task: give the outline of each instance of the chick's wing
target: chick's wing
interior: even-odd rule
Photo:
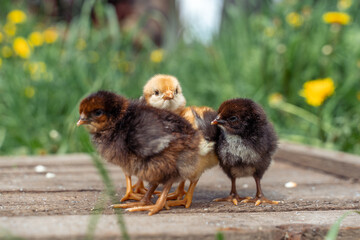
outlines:
[[[173,125],[176,125],[176,123],[172,121],[150,111],[140,111],[135,118],[132,119],[132,128],[129,132],[127,139],[127,143],[129,148],[137,155],[143,158],[152,156],[161,152],[168,147],[171,142],[178,137],[173,133]]]

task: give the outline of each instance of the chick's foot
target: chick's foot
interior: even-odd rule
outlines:
[[[166,203],[167,196],[171,187],[172,183],[171,181],[167,183],[166,183],[164,187],[160,197],[158,199],[155,205],[134,207],[129,209],[127,209],[125,210],[131,212],[138,211],[149,211],[149,213],[148,215],[150,216],[160,211],[165,207],[168,208],[168,206]]]
[[[264,197],[254,197],[256,198],[251,198],[242,200],[241,202],[244,203],[255,203],[255,206],[258,206],[263,203],[272,204],[273,204],[277,205],[279,202],[280,201],[276,201],[270,200]]]
[[[167,200],[180,200],[186,193],[186,191],[184,189],[185,185],[185,181],[181,181],[183,182],[180,182],[176,190],[175,191],[175,192],[169,194],[167,198]]]
[[[138,201],[143,198],[144,194],[135,193],[132,188],[131,181],[131,176],[126,175],[126,192],[124,196],[120,201],[122,202],[128,200],[134,200]]]
[[[238,205],[238,202],[243,202],[243,201],[248,199],[252,197],[245,197],[245,198],[238,196],[240,195],[234,194],[230,194],[228,197],[224,198],[218,198],[213,200],[213,201],[218,202],[224,201],[231,202],[235,205]]]

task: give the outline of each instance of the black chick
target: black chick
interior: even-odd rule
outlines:
[[[135,175],[142,180],[148,181],[150,187],[142,199],[138,202],[123,204],[117,204],[112,206],[123,208],[134,207],[128,211],[140,211],[149,210],[149,216],[161,210],[165,205],[166,199],[173,182],[183,180],[189,177],[192,172],[192,168],[197,164],[198,158],[198,148],[200,136],[185,119],[171,112],[152,107],[135,100],[131,101],[114,93],[105,91],[99,91],[87,97],[81,101],[79,110],[80,114],[80,118],[78,125],[86,124],[91,135],[92,140],[101,156],[108,161],[121,167],[127,176]],[[153,193],[159,184],[165,184],[162,193],[154,206],[150,200]]]
[[[265,113],[261,106],[249,99],[238,98],[223,102],[219,108],[217,117],[212,121],[211,125],[218,125],[221,130],[216,145],[216,152],[219,158],[219,164],[223,170],[231,180],[231,189],[230,194],[227,198],[215,199],[215,201],[230,201],[237,205],[238,201],[247,202],[255,202],[255,206],[263,203],[278,204],[278,202],[269,200],[264,197],[261,187],[260,181],[264,173],[269,167],[273,155],[277,147],[277,137],[272,124],[268,121]],[[236,178],[242,177],[253,176],[256,183],[256,194],[255,198],[248,197],[244,198],[239,197],[236,188]]]

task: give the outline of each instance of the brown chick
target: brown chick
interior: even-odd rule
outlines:
[[[200,139],[199,133],[193,129],[189,123],[184,119],[177,115],[168,111],[155,108],[146,105],[136,100],[131,101],[114,93],[103,91],[99,91],[87,97],[81,101],[79,109],[80,117],[77,125],[86,125],[91,135],[92,141],[100,155],[109,162],[120,166],[127,176],[137,176],[138,178],[149,182],[149,189],[139,202],[124,204],[116,204],[112,207],[128,208],[131,207],[128,211],[141,211],[150,210],[149,215],[156,213],[164,207],[169,190],[174,182],[189,178],[192,173],[192,168],[197,165],[198,159],[198,147]],[[151,203],[150,199],[153,193],[159,184],[165,185],[162,192],[155,205]]]
[[[214,201],[232,201],[236,206],[238,201],[247,202],[255,202],[255,206],[263,203],[278,204],[278,202],[269,200],[264,197],[261,187],[260,181],[270,164],[273,155],[277,147],[277,137],[272,125],[267,119],[266,115],[261,106],[249,99],[243,99],[239,98],[226,101],[219,106],[218,115],[212,122],[213,125],[218,125],[221,130],[216,145],[216,152],[219,158],[219,164],[223,170],[231,180],[231,189],[230,194],[227,198],[217,199]],[[256,184],[256,194],[255,198],[248,197],[244,198],[239,197],[236,188],[236,178],[242,177],[253,176]]]
[[[178,114],[186,119],[192,124],[193,128],[198,129],[198,123],[195,119],[195,114],[200,122],[209,126],[213,131],[217,131],[216,127],[209,125],[217,114],[214,110],[208,107],[185,107],[186,103],[185,97],[183,96],[181,87],[176,77],[169,75],[158,74],[152,77],[145,85],[143,91],[143,96],[147,104],[151,106],[163,109],[166,109]],[[168,200],[177,199],[176,201],[169,201],[168,206],[176,206],[183,205],[187,208],[191,205],[194,191],[197,183],[202,173],[206,170],[218,164],[218,160],[214,150],[215,142],[205,139],[203,134],[201,131],[201,139],[199,147],[199,161],[189,179],[190,183],[187,194],[184,189],[185,181],[181,182],[175,192],[169,195]],[[181,199],[185,193],[185,198]]]

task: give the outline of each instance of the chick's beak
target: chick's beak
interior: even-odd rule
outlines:
[[[220,124],[220,125],[225,123],[226,122],[218,117],[212,121],[211,124],[212,125],[216,125]]]
[[[172,100],[174,97],[174,95],[172,91],[169,90],[165,92],[162,98],[165,100]]]
[[[77,127],[78,126],[86,124],[89,124],[89,120],[85,118],[85,117],[81,115],[77,123]]]

